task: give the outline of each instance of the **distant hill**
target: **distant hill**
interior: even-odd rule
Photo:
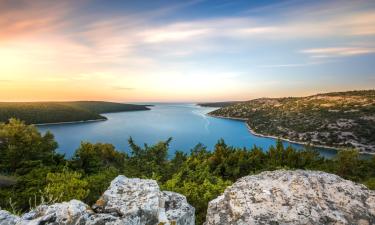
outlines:
[[[95,101],[75,101],[71,102],[0,102],[0,122],[6,122],[10,118],[17,118],[24,121],[29,124],[54,123],[84,121],[106,119],[101,113],[120,112],[126,111],[149,110],[149,108],[142,105],[126,104],[109,102]]]
[[[227,101],[225,102],[214,102],[200,103],[196,104],[203,107],[224,107],[236,104],[236,103],[240,103],[242,101]]]
[[[351,147],[356,148],[363,152],[375,153],[375,90],[358,91],[338,92],[321,94],[305,97],[273,98],[264,98],[252,100],[228,106],[208,113],[213,116],[245,119],[251,130],[258,134],[269,136],[274,136],[299,142],[308,143],[333,147]]]
[[[98,101],[77,101],[73,102],[67,102],[66,104],[70,106],[74,106],[88,110],[95,113],[107,113],[116,112],[129,111],[150,110],[144,105],[129,104],[119,103],[110,102]]]

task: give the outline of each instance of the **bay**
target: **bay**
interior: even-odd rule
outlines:
[[[59,146],[58,151],[65,154],[68,158],[72,156],[82,141],[86,141],[94,143],[100,142],[113,144],[119,150],[129,152],[128,140],[131,136],[137,144],[142,145],[146,142],[149,146],[172,136],[169,155],[172,156],[174,152],[178,150],[189,153],[192,148],[199,143],[207,146],[208,150],[212,150],[214,146],[220,138],[223,138],[228,145],[250,148],[255,145],[267,151],[271,145],[275,145],[275,139],[271,138],[255,136],[249,132],[244,122],[240,121],[210,117],[205,115],[216,108],[201,107],[194,104],[162,104],[155,104],[151,110],[146,111],[124,112],[103,114],[109,120],[96,122],[49,125],[38,126],[39,130],[44,133],[48,130],[54,134]],[[336,154],[336,151],[331,149],[317,148],[321,155],[330,158]],[[301,149],[305,146],[299,144],[291,143],[284,141],[285,146],[291,145],[297,149]]]

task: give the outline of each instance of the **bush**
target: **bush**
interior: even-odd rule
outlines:
[[[72,199],[76,199],[81,200],[85,199],[89,193],[88,186],[88,182],[82,179],[82,174],[64,169],[62,172],[52,173],[48,173],[46,178],[47,182],[47,186],[45,187],[43,192],[43,196],[52,202],[57,202],[68,201]]]

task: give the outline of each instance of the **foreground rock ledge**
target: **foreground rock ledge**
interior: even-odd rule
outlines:
[[[194,215],[195,211],[193,207],[187,203],[186,197],[177,193],[165,191],[161,192],[155,180],[136,179],[138,178],[130,179],[123,176],[119,176],[112,181],[110,186],[92,208],[80,201],[76,200],[72,200],[68,202],[58,203],[51,205],[41,205],[20,217],[13,215],[6,211],[0,209],[0,225],[32,225],[52,224],[73,225],[151,225],[194,225],[195,218]]]
[[[224,194],[209,203],[205,225],[233,225],[278,224],[282,225],[291,224],[295,225],[318,224],[353,224],[368,225],[375,224],[375,192],[367,189],[366,187],[341,178],[335,175],[322,172],[296,170],[298,171],[292,171],[279,170],[271,172],[264,172],[258,175],[244,177],[240,179],[231,186],[225,190]]]

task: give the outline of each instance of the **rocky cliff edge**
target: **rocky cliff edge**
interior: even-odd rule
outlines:
[[[110,186],[92,208],[80,201],[76,200],[72,200],[68,202],[57,203],[50,205],[41,205],[19,217],[12,214],[4,210],[0,210],[0,225],[40,225],[44,224],[79,225],[142,225],[194,225],[195,215],[194,217],[195,210],[187,201],[185,196],[172,192],[160,191],[159,187],[155,181],[135,178],[131,179],[124,176],[119,176],[112,181]]]

